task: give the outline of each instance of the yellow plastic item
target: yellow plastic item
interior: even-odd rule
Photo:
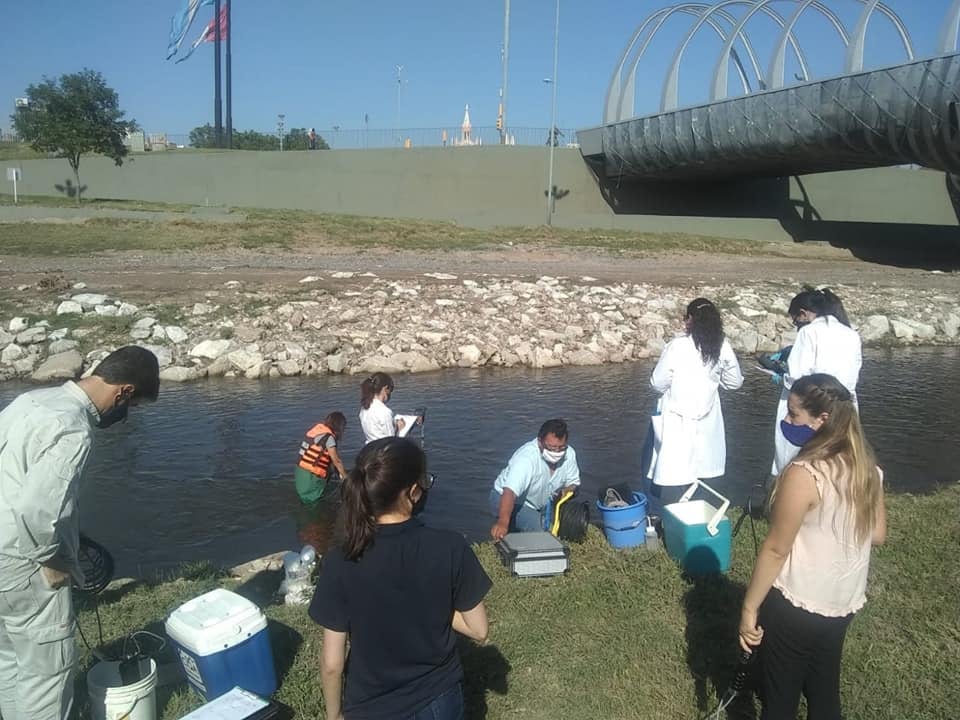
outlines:
[[[552,508],[553,514],[553,520],[550,529],[551,535],[558,536],[561,515],[560,512],[562,505],[574,496],[574,492],[568,491],[561,497]]]

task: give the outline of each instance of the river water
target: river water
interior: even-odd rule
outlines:
[[[269,381],[212,380],[186,385],[164,384],[157,404],[135,408],[126,424],[97,433],[97,445],[86,472],[81,497],[82,529],[114,552],[120,574],[143,575],[170,570],[187,561],[205,560],[231,565],[283,549],[297,549],[306,538],[323,547],[329,540],[335,502],[307,513],[293,490],[292,472],[302,432],[333,409],[348,414],[347,434],[341,448],[348,468],[362,442],[357,419],[360,376],[329,376]],[[654,360],[632,364],[550,369],[451,370],[398,377],[391,404],[398,413],[426,405],[425,444],[431,469],[438,477],[424,516],[431,524],[464,532],[470,539],[482,539],[491,526],[486,502],[493,480],[518,445],[534,437],[541,421],[552,416],[566,417],[581,465],[584,497],[593,500],[599,487],[626,481],[638,485],[640,450],[655,397],[648,383]],[[960,347],[867,352],[858,390],[864,424],[883,464],[890,492],[925,492],[960,479],[960,450],[955,431]],[[745,384],[741,390],[721,395],[727,430],[727,476],[715,485],[735,502],[744,502],[753,484],[766,476],[772,455],[772,434],[778,389],[744,357]],[[26,388],[9,384],[0,387],[0,407]]]

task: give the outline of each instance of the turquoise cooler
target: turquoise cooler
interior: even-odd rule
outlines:
[[[663,524],[665,543],[669,555],[679,562],[689,575],[702,575],[727,571],[730,565],[731,553],[731,524],[725,513],[729,507],[729,500],[699,480],[687,490],[678,502],[664,506]],[[719,508],[703,500],[689,500],[700,486],[721,501]]]

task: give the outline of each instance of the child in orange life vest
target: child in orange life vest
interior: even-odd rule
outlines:
[[[346,417],[340,412],[331,412],[325,419],[308,430],[300,446],[298,464],[295,470],[295,484],[298,495],[302,502],[309,504],[322,498],[329,482],[345,476],[346,472],[337,449],[337,443],[342,440],[346,425]]]

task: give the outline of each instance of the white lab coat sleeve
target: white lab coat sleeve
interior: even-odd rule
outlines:
[[[567,453],[568,457],[564,463],[564,467],[569,466],[565,480],[564,486],[579,486],[581,482],[580,477],[580,472],[576,454],[572,447],[568,447]]]
[[[671,387],[674,371],[674,363],[673,356],[675,352],[675,344],[672,342],[665,347],[651,376],[651,385],[661,395],[665,393]]]
[[[728,342],[725,340],[722,346],[719,360],[720,364],[720,385],[727,390],[734,390],[738,389],[743,385],[744,379],[739,362],[736,356]]]
[[[789,390],[796,380],[811,373],[816,366],[816,341],[809,326],[804,326],[798,333],[787,362],[788,369],[783,379],[784,388]]]

